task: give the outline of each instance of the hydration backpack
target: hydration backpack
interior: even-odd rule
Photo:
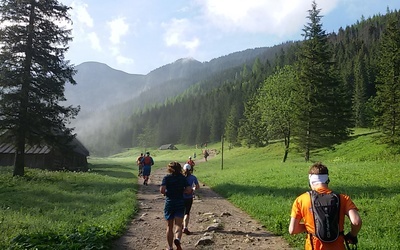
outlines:
[[[310,193],[312,209],[314,219],[315,231],[315,235],[320,241],[325,242],[332,242],[336,240],[339,236],[339,221],[340,199],[339,194],[332,192],[328,194],[326,193],[319,193],[314,190],[308,192]]]
[[[152,160],[150,156],[145,156],[143,160],[143,162],[145,166],[149,166],[153,165]]]

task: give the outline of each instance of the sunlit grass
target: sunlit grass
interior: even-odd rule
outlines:
[[[299,249],[303,249],[304,235],[290,236],[287,232],[291,206],[295,198],[300,194],[308,190],[307,173],[310,163],[306,163],[301,155],[292,150],[286,163],[282,163],[283,153],[283,146],[277,143],[264,148],[236,148],[229,150],[224,149],[224,161],[222,166],[221,159],[221,154],[197,170],[196,176],[201,180],[239,207],[264,224],[266,228],[283,237]],[[311,154],[312,161],[322,161],[330,168],[331,188],[336,191],[349,194],[359,208],[364,224],[359,236],[359,249],[400,249],[400,234],[397,229],[400,213],[397,208],[400,203],[400,174],[398,170],[398,156],[391,155],[386,146],[379,144],[377,139],[378,133],[369,131],[360,132],[356,131],[355,139],[339,145],[333,150],[319,150]]]
[[[136,178],[132,170],[123,163],[104,161],[97,162],[93,171],[88,173],[72,172],[55,172],[27,169],[24,177],[13,178],[11,168],[1,168],[0,179],[0,236],[0,249],[6,249],[14,238],[18,237],[11,245],[15,249],[24,249],[34,242],[49,241],[46,246],[38,249],[72,249],[60,242],[60,238],[75,237],[85,241],[75,249],[93,246],[106,246],[111,239],[123,232],[127,223],[137,209],[136,198]]]

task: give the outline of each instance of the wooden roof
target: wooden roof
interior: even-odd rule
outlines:
[[[25,149],[25,153],[28,154],[48,154],[51,150],[51,148],[46,145],[41,146],[37,145],[31,146],[27,145]],[[8,154],[12,154],[16,152],[16,147],[13,145],[9,143],[1,143],[0,146],[0,153]]]
[[[52,149],[51,147],[45,144],[41,145],[37,145],[29,146],[31,145],[26,145],[25,152],[27,154],[48,154]],[[74,152],[85,156],[89,156],[89,152],[78,139],[75,138],[70,144],[73,146],[73,150]],[[14,154],[16,151],[16,146],[10,143],[6,143],[2,142],[4,143],[0,143],[0,153],[5,154]]]

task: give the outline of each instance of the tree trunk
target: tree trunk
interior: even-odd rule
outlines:
[[[308,162],[309,162],[310,154],[309,148],[307,146],[305,153],[305,161]]]
[[[289,150],[288,148],[285,148],[284,157],[283,156],[283,161],[284,163],[287,159],[288,154]]]
[[[15,155],[14,167],[13,176],[23,176],[24,174],[25,158],[25,135],[18,134],[17,137],[17,145]]]

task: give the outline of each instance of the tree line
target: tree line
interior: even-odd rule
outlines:
[[[284,141],[284,151],[283,162],[287,157],[292,139],[304,155],[306,161],[310,160],[310,152],[314,149],[325,147],[332,148],[335,144],[345,141],[355,127],[379,128],[383,133],[382,141],[395,149],[399,146],[398,118],[399,114],[400,38],[399,11],[389,11],[384,15],[377,15],[367,19],[363,17],[354,25],[339,29],[338,33],[327,34],[323,28],[321,12],[314,1],[307,17],[309,21],[303,28],[304,41],[290,43],[288,48],[276,54],[274,61],[257,59],[251,64],[225,73],[232,77],[215,77],[194,86],[183,94],[162,104],[131,116],[126,122],[125,136],[118,143],[127,147],[137,146],[146,147],[170,143],[181,143],[191,145],[219,141],[223,136],[231,145],[258,146],[265,146],[272,140],[280,139]]]

